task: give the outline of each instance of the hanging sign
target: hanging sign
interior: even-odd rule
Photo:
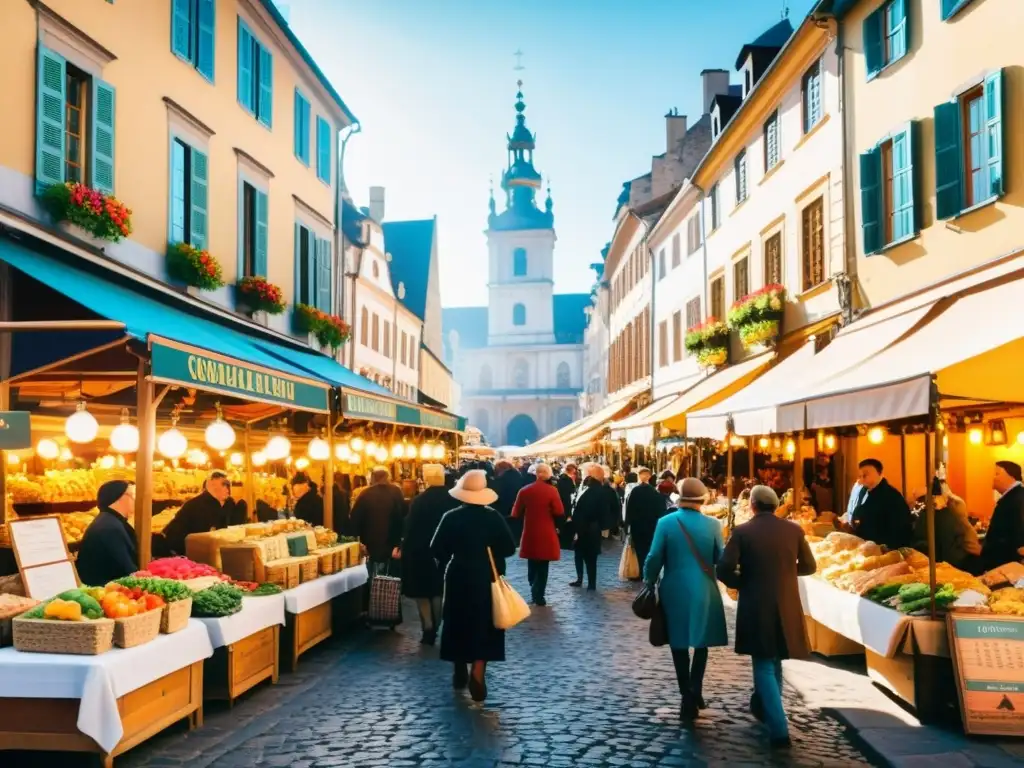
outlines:
[[[30,420],[30,412],[18,411],[0,411],[0,450],[20,450],[32,447]]]
[[[375,421],[398,422],[398,405],[394,403],[372,397],[351,392],[345,392],[342,399],[342,413],[345,418],[365,419]]]
[[[967,735],[1019,735],[1024,732],[1024,617],[987,614],[954,613],[947,614],[947,632],[957,683],[964,730]]]
[[[181,384],[201,390],[218,392],[248,400],[284,406],[293,409],[327,413],[329,409],[328,400],[328,387],[239,360],[162,340],[153,340],[151,344],[151,381]]]
[[[8,521],[8,527],[15,557],[27,596],[39,601],[46,600],[62,592],[78,587],[78,577],[72,564],[59,518],[55,516],[41,516]]]

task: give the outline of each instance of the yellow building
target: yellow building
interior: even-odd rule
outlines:
[[[1024,130],[1024,77],[1020,65],[1020,41],[1024,33],[1024,15],[1017,0],[865,0],[837,4],[840,16],[847,128],[847,159],[853,215],[857,231],[849,240],[856,247],[858,289],[862,306],[873,307],[1020,250],[1024,244],[1024,153],[1015,151],[1013,137]]]
[[[169,245],[182,241],[209,252],[221,265],[226,287],[200,295],[217,309],[236,310],[234,285],[241,277],[259,275],[279,287],[289,307],[302,303],[333,310],[338,133],[356,120],[270,0],[106,0],[15,0],[5,3],[0,34],[0,69],[4,74],[2,109],[7,118],[0,139],[0,203],[18,216],[16,227],[49,220],[40,203],[40,191],[55,183],[77,181],[121,199],[132,211],[132,235],[118,243],[103,243],[104,255],[145,277],[168,281],[165,258]],[[273,331],[291,333],[290,310],[267,321]]]

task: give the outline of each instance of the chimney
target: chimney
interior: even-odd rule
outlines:
[[[378,223],[382,223],[385,213],[385,188],[378,186],[371,186],[369,192],[369,213],[371,218]]]
[[[666,123],[666,150],[668,154],[672,154],[678,151],[680,143],[686,135],[687,129],[687,117],[684,115],[678,115],[678,108],[673,108],[665,115]]]
[[[728,93],[730,76],[728,70],[716,69],[706,69],[701,72],[701,76],[703,85],[703,106],[704,114],[709,114],[711,103],[715,96]]]

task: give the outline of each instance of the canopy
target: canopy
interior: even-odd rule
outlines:
[[[659,422],[659,414],[678,399],[678,394],[674,393],[660,398],[635,413],[613,422],[609,426],[613,438],[624,435],[626,431],[654,425]]]
[[[706,436],[694,434],[688,422],[688,414],[693,411],[710,406],[722,400],[757,377],[775,358],[775,352],[767,352],[713,373],[682,393],[670,404],[658,413],[663,426],[671,430],[686,433],[688,437]]]

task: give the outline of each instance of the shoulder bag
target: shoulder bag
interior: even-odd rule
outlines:
[[[691,535],[679,519],[676,520],[687,541],[692,553],[696,559],[701,569],[713,582],[717,583],[717,579],[714,571],[706,562],[696,547]]]
[[[487,551],[492,571],[493,579],[491,585],[492,607],[492,621],[495,628],[503,630],[512,628],[530,615],[530,609],[525,601],[508,583],[505,578],[498,573],[491,548],[487,547]]]

